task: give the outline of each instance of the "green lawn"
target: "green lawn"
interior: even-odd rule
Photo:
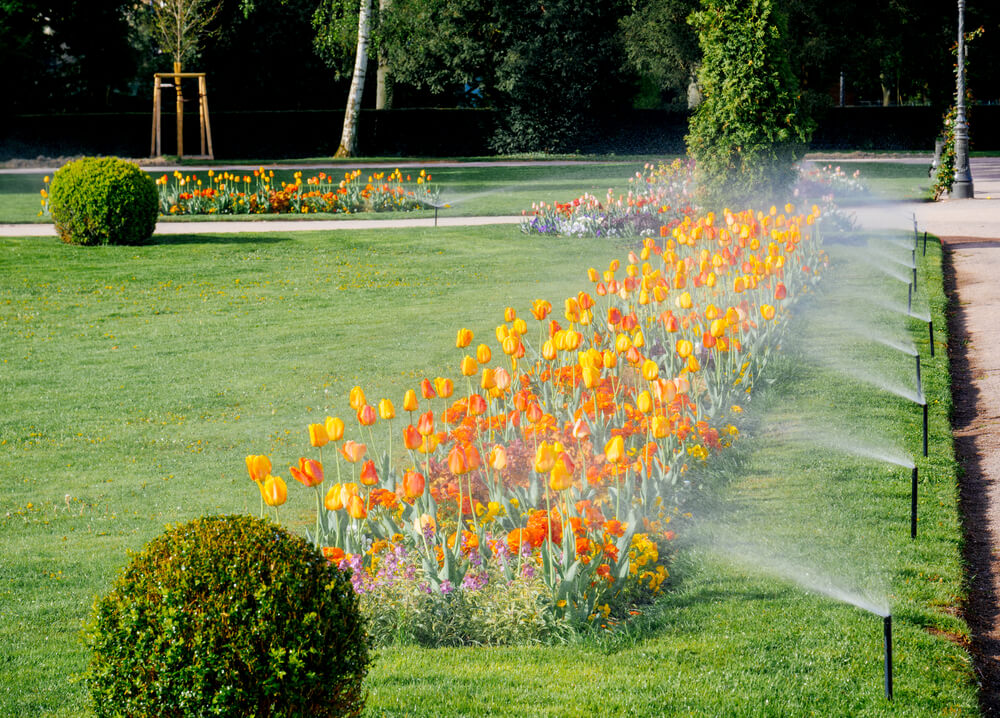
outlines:
[[[455,374],[454,329],[466,325],[487,338],[506,304],[523,309],[537,296],[559,300],[586,286],[585,269],[623,254],[623,249],[599,240],[542,240],[524,237],[513,227],[462,229],[171,237],[141,248],[74,248],[52,240],[0,239],[0,318],[5,332],[0,361],[0,472],[5,509],[0,518],[0,666],[0,716],[86,715],[86,692],[73,679],[87,662],[76,635],[92,600],[136,549],[168,524],[208,512],[256,511],[257,497],[242,464],[247,453],[269,453],[281,468],[306,450],[305,424],[346,409],[348,389],[360,383],[370,396],[396,399],[425,375]],[[928,359],[925,326],[910,325],[924,358],[924,386],[931,403],[931,458],[921,461],[921,534],[913,543],[908,533],[909,471],[785,439],[789,425],[840,426],[919,455],[919,413],[913,404],[847,378],[814,359],[831,333],[824,314],[832,293],[803,321],[771,376],[780,381],[750,405],[739,457],[710,475],[708,497],[695,507],[697,532],[689,532],[671,592],[627,632],[546,648],[431,650],[403,647],[380,651],[368,682],[370,716],[585,715],[977,715],[976,698],[968,654],[945,634],[963,641],[968,629],[953,613],[963,597],[946,353]],[[851,606],[813,594],[720,550],[719,533],[738,536],[759,563],[786,562],[790,572],[830,578],[847,589],[883,595],[896,620],[896,702],[890,707],[881,696],[881,620]],[[913,359],[859,340],[836,348],[883,376],[908,376]],[[939,248],[930,246],[919,284],[929,288],[938,343],[945,341]],[[873,280],[845,247],[831,249],[844,270],[829,285],[847,294]],[[311,495],[292,486],[283,519],[298,529],[309,520]],[[881,278],[889,299],[905,303],[905,285]],[[857,310],[877,320],[868,304]]]

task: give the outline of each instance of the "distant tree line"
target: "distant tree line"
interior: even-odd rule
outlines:
[[[359,10],[363,2],[371,7],[369,71],[362,106],[479,106],[499,109],[500,124],[492,144],[499,151],[567,150],[594,114],[633,108],[685,107],[698,101],[701,89],[697,80],[703,56],[690,15],[703,7],[698,0],[291,0],[210,0],[214,14],[204,42],[184,68],[208,72],[212,109],[343,109],[355,59]],[[150,28],[150,0],[0,0],[0,53],[5,113],[144,110],[151,106],[152,72],[170,70],[173,56]],[[928,103],[945,108],[954,90],[952,48],[958,6],[953,2],[929,3],[918,0],[775,0],[774,5],[787,22],[784,44],[807,113],[838,102],[842,74],[848,104]],[[1000,3],[968,0],[966,28],[984,27],[983,39],[970,47],[969,84],[976,99],[997,101],[1000,87]]]

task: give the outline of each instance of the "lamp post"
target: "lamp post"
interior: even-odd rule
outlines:
[[[968,144],[968,125],[966,119],[965,96],[965,48],[964,25],[965,0],[958,0],[958,40],[956,117],[954,133],[955,159],[954,181],[951,193],[953,199],[972,199],[974,195],[973,182],[969,165]]]

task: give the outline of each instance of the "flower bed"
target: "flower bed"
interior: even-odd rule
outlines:
[[[196,175],[186,176],[175,170],[172,179],[164,174],[157,180],[161,213],[166,215],[191,214],[355,213],[370,211],[408,211],[436,205],[438,191],[429,184],[432,177],[422,169],[414,180],[397,169],[390,173],[375,173],[364,178],[360,169],[345,173],[341,179],[322,172],[303,181],[301,171],[295,171],[292,182],[274,184],[274,171],[261,167],[248,176],[226,171],[218,174],[209,169],[205,182]]]
[[[693,186],[693,163],[676,159],[672,163],[646,164],[643,170],[629,180],[630,188],[626,194],[615,197],[610,188],[603,202],[589,193],[565,203],[533,203],[530,211],[522,211],[522,232],[556,236],[599,237],[636,236],[655,232],[665,225],[670,230],[686,217],[692,216],[695,211],[691,193]]]
[[[686,519],[685,501],[704,479],[699,469],[735,441],[741,408],[778,345],[790,305],[817,281],[825,259],[814,231],[819,208],[797,216],[790,205],[779,211],[685,217],[659,241],[647,237],[640,250],[600,271],[589,269],[590,286],[562,303],[563,314],[555,320],[552,303],[538,298],[525,314],[509,307],[489,340],[475,346],[473,332],[464,328],[457,332],[458,378],[425,379],[403,396],[401,418],[389,398],[371,405],[360,386],[350,391],[351,432],[337,416],[308,426],[314,457],[301,457],[289,470],[293,478],[315,491],[317,512],[310,538],[333,562],[352,571],[352,581],[372,616],[373,629],[383,643],[405,636],[418,642],[487,643],[538,639],[568,622],[619,620],[664,589],[676,535]],[[264,503],[277,509],[286,499],[287,487],[266,456],[249,456],[246,464]]]

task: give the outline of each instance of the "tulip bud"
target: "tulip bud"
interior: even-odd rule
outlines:
[[[418,411],[419,405],[415,391],[411,389],[405,393],[403,403],[403,409],[409,412]]]
[[[472,356],[466,355],[461,362],[460,367],[462,375],[467,377],[475,375],[478,371],[478,366],[476,361]]]
[[[647,391],[643,390],[636,398],[637,407],[642,414],[647,414],[653,409],[653,400],[651,394]]]
[[[370,460],[365,461],[360,472],[360,479],[361,483],[368,486],[372,486],[378,484],[378,476],[374,461],[369,459]]]
[[[379,401],[378,409],[380,418],[384,420],[390,420],[395,418],[395,410],[392,402],[388,399],[383,399]]]
[[[653,417],[651,425],[651,431],[653,436],[658,439],[662,439],[669,435],[669,420],[664,416],[658,415]]]
[[[416,427],[409,423],[403,432],[404,444],[408,450],[415,450],[419,448],[422,442],[422,436]]]
[[[487,364],[491,359],[491,351],[489,346],[485,344],[481,344],[477,347],[476,358],[480,364]]]
[[[456,348],[464,348],[470,345],[473,339],[473,335],[472,331],[466,328],[458,329],[456,340]]]
[[[537,447],[534,465],[535,471],[541,474],[549,472],[555,464],[556,456],[552,446],[547,442],[543,442]]]
[[[621,435],[615,435],[605,444],[604,451],[606,460],[610,463],[620,463],[625,457],[624,441]]]
[[[419,433],[423,436],[427,436],[434,433],[434,418],[432,410],[421,415],[419,419],[417,428]]]
[[[657,363],[651,359],[647,359],[642,365],[641,371],[643,378],[649,381],[653,381],[657,379],[659,375],[659,367]]]
[[[374,408],[366,404],[358,410],[357,415],[358,422],[363,426],[370,426],[374,424],[378,418]]]
[[[259,483],[263,481],[271,473],[271,463],[268,457],[264,455],[247,455],[246,462],[248,472],[252,480]]]
[[[500,445],[495,445],[490,451],[488,457],[488,462],[493,469],[497,471],[502,471],[507,465],[507,457],[505,448]]]
[[[344,505],[341,499],[341,490],[342,486],[338,483],[333,485],[324,498],[324,505],[327,510],[332,511],[336,511],[342,509]]]
[[[293,478],[307,487],[318,486],[323,480],[324,476],[322,464],[317,461],[308,459],[303,457],[299,461],[298,467],[289,467]]]
[[[351,408],[357,411],[367,403],[365,395],[360,386],[356,386],[351,389],[349,396],[349,404]]]
[[[325,446],[330,440],[329,436],[324,424],[310,424],[308,428],[311,446],[318,448]]]
[[[454,389],[454,385],[451,379],[439,377],[435,379],[434,384],[438,395],[442,398],[446,399],[452,396]]]
[[[343,438],[344,428],[344,422],[339,418],[328,416],[324,425],[330,441],[338,441]]]
[[[592,389],[600,383],[601,379],[601,373],[600,369],[592,366],[587,366],[582,369],[582,379],[584,386],[588,389]]]
[[[285,503],[287,499],[287,487],[284,481],[279,477],[268,475],[260,486],[261,493],[266,504],[273,507],[279,506]]]
[[[424,492],[426,484],[425,478],[421,473],[412,470],[405,472],[403,479],[403,493],[405,497],[412,499],[422,496]]]
[[[360,496],[353,494],[350,498],[346,505],[347,512],[352,519],[359,520],[365,519],[368,513],[363,500]]]

